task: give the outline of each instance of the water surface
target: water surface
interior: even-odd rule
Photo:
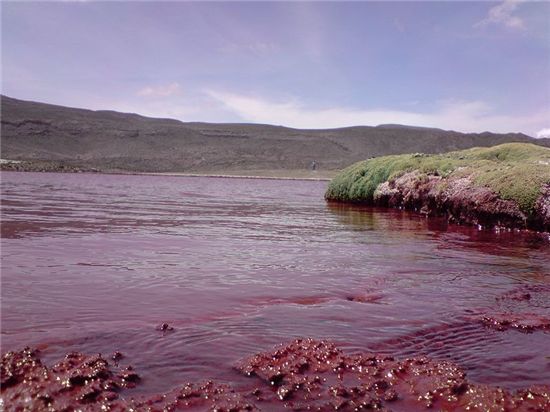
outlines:
[[[526,313],[550,317],[550,246],[538,236],[514,232],[493,232],[448,225],[440,219],[427,220],[413,213],[324,203],[323,196],[327,182],[274,180],[2,172],[2,352],[30,345],[40,347],[46,360],[55,361],[71,350],[108,355],[117,350],[126,354],[122,363],[134,364],[144,379],[136,391],[146,393],[165,391],[183,382],[211,378],[230,383],[242,379],[231,367],[239,359],[296,337],[327,338],[350,351],[376,351],[402,357],[422,355],[454,360],[464,368],[472,381],[516,388],[550,381],[550,334],[544,330],[526,334],[513,329],[500,331],[485,327],[478,318],[485,313]],[[531,290],[529,301],[505,298],[516,291]],[[155,329],[165,321],[176,329],[166,335]]]

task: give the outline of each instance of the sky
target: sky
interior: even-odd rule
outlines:
[[[82,108],[115,110],[157,117],[167,117],[188,121],[265,123],[300,128],[324,128],[395,123],[469,132],[522,132],[535,137],[550,136],[550,2],[510,0],[498,2],[431,1],[345,2],[92,2],[53,2],[1,1],[2,38],[1,93],[11,97]]]

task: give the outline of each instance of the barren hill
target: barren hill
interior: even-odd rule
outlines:
[[[333,170],[340,169],[360,160],[375,156],[415,152],[437,153],[477,146],[490,146],[507,142],[529,142],[550,147],[550,139],[534,139],[524,134],[462,133],[437,129],[397,125],[365,126],[319,130],[303,130],[271,125],[247,124],[186,123],[170,119],[160,119],[110,111],[95,111],[20,100],[1,96],[1,158],[13,160],[52,161],[59,164],[104,170],[203,173],[231,173],[255,170],[306,170],[314,160],[319,170]]]

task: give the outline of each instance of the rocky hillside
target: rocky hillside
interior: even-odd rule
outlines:
[[[416,152],[437,153],[477,146],[488,146],[508,142],[531,142],[550,147],[550,139],[535,140],[523,134],[496,134],[492,133],[466,134],[435,129],[389,125],[374,127],[361,126],[326,130],[302,130],[270,125],[240,124],[184,123],[176,120],[149,118],[137,115],[110,111],[94,111],[19,100],[2,96],[1,131],[1,158],[6,159],[61,163],[67,171],[75,167],[103,170],[204,173],[217,173],[253,170],[307,170],[315,160],[318,170],[338,170],[362,159],[383,155]]]

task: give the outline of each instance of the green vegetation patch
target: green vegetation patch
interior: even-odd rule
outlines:
[[[332,180],[325,195],[326,199],[353,202],[372,202],[376,188],[382,183],[398,177],[408,172],[415,171],[427,175],[439,175],[445,177],[471,176],[474,184],[488,187],[497,193],[504,199],[517,201],[523,211],[530,214],[540,193],[541,186],[546,183],[550,183],[550,149],[531,144],[521,143],[510,143],[486,148],[476,148],[436,155],[416,154],[393,155],[375,158],[356,163],[345,169]]]

